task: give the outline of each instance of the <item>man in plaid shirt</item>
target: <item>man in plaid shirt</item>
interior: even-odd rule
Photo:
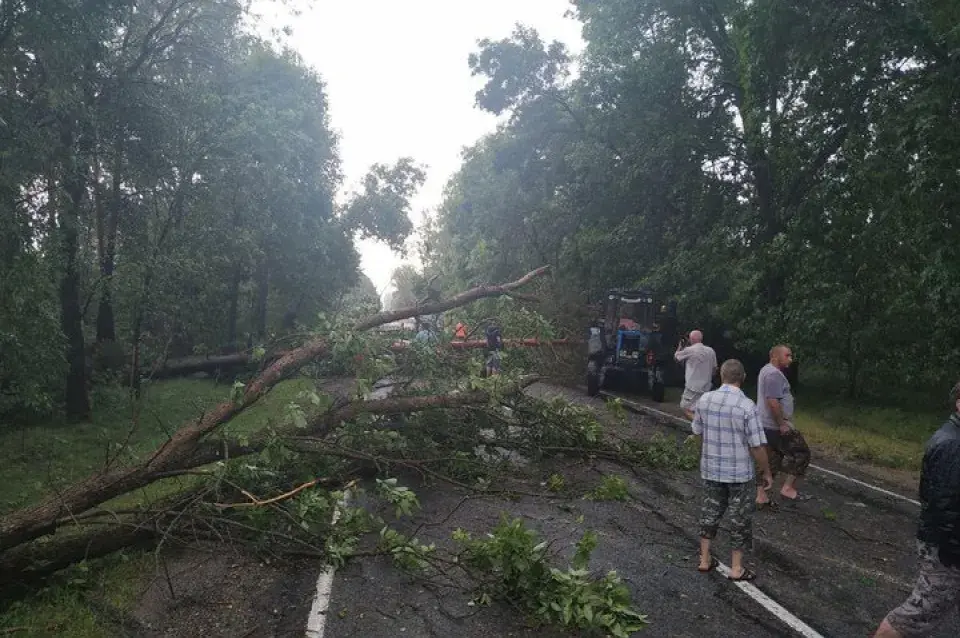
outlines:
[[[699,571],[708,572],[718,563],[710,554],[711,542],[716,536],[720,520],[729,508],[731,515],[731,540],[733,548],[730,575],[733,580],[753,580],[757,575],[743,566],[743,550],[752,544],[752,516],[755,509],[756,485],[754,459],[760,467],[766,490],[772,485],[772,477],[765,449],[766,438],[757,416],[755,403],[744,394],[740,387],[746,376],[742,363],[734,358],[724,362],[720,371],[722,386],[718,389],[704,394],[696,404],[692,428],[694,437],[702,437],[701,456],[701,473],[704,489],[704,495],[700,519],[701,553]]]

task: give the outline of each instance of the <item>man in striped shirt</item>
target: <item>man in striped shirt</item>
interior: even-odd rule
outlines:
[[[727,510],[731,513],[731,542],[733,547],[730,578],[734,580],[754,580],[756,574],[743,566],[743,554],[745,549],[752,546],[752,516],[755,509],[756,485],[754,459],[760,467],[765,489],[769,489],[773,481],[765,450],[766,438],[757,416],[756,405],[739,389],[746,376],[742,363],[734,358],[724,362],[720,371],[722,386],[718,389],[704,394],[696,404],[692,428],[694,436],[702,438],[700,466],[704,489],[704,495],[700,519],[701,553],[699,571],[708,573],[716,564],[710,553],[711,542],[716,536],[720,521]]]

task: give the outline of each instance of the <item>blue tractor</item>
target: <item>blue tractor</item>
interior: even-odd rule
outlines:
[[[675,301],[662,302],[650,290],[611,290],[606,294],[601,315],[590,329],[586,381],[588,395],[595,396],[603,389],[622,389],[629,392],[648,393],[654,401],[663,402],[666,387],[682,385],[682,371],[673,356],[678,341],[677,318],[677,305]]]

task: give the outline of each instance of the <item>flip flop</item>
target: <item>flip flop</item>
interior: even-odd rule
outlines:
[[[711,571],[717,567],[719,562],[715,557],[711,557],[711,561],[709,566],[706,570],[698,566],[698,571],[702,573],[707,573]]]
[[[747,582],[755,580],[758,574],[747,568],[743,568],[742,574],[738,577],[728,576],[729,579],[733,581],[742,581]]]
[[[798,494],[798,496],[794,498],[785,497],[781,493],[780,497],[783,501],[788,502],[804,502],[812,500],[813,496],[806,494]]]
[[[761,511],[767,509],[776,510],[778,506],[777,502],[771,501],[760,503],[756,503],[756,510]]]

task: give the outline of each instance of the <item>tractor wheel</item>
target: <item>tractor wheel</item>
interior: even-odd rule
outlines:
[[[654,402],[661,403],[664,401],[665,395],[665,385],[659,382],[655,382],[651,390],[651,395]]]

